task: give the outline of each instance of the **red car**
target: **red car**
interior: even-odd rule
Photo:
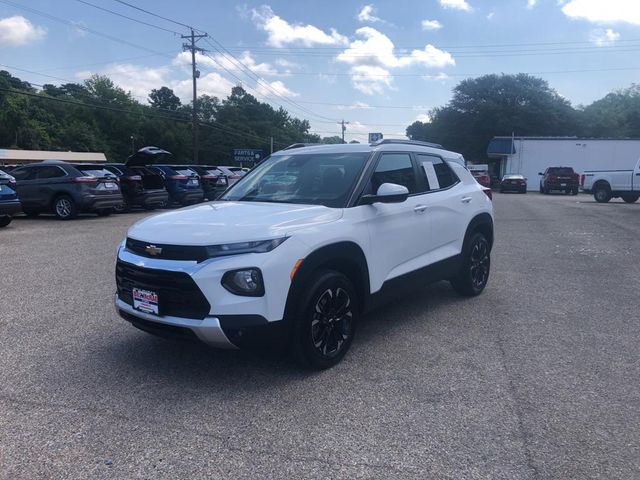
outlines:
[[[491,185],[491,178],[489,174],[487,165],[468,165],[469,170],[479,184],[490,189]]]
[[[523,175],[515,174],[508,174],[503,176],[500,185],[500,192],[503,193],[509,191],[520,193],[527,193],[527,179]]]

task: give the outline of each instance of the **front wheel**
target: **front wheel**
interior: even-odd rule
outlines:
[[[575,196],[576,194],[577,196],[579,192],[578,187],[574,187],[571,191],[571,194]]]
[[[130,202],[125,198],[123,198],[123,202],[115,207],[114,208],[113,210],[117,213],[126,213],[130,212],[132,207]]]
[[[488,282],[490,271],[490,248],[489,243],[482,233],[474,233],[469,240],[468,245],[463,251],[462,267],[456,276],[450,280],[455,291],[464,296],[475,296],[481,294]]]
[[[62,220],[68,220],[76,217],[78,213],[77,208],[73,199],[66,195],[64,195],[57,198],[54,202],[54,212],[57,217]]]
[[[305,289],[307,293],[302,299],[297,309],[292,340],[292,348],[294,356],[299,363],[306,367],[319,370],[329,368],[340,362],[347,352],[353,340],[357,320],[359,312],[359,305],[356,293],[350,280],[338,271],[324,270],[317,273],[309,280]]]
[[[635,203],[640,197],[640,195],[636,195],[634,194],[632,195],[622,195],[622,198],[624,202],[629,203]]]
[[[0,216],[0,228],[8,226],[11,222],[12,221],[12,217],[9,215],[3,215],[5,216]]]

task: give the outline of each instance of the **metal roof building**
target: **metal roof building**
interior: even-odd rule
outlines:
[[[57,160],[71,162],[93,162],[98,163],[107,161],[106,157],[104,153],[92,152],[73,152],[51,151],[28,150],[8,149],[0,149],[0,165],[5,164],[20,164],[33,163],[48,160]]]
[[[539,188],[539,172],[543,172],[546,168],[554,166],[572,167],[579,174],[586,170],[609,169],[616,169],[618,163],[625,164],[631,162],[635,163],[640,156],[640,139],[625,139],[607,138],[603,139],[571,137],[493,137],[487,148],[487,154],[490,159],[491,174],[500,177],[506,174],[523,174],[528,180],[528,190],[535,190]]]

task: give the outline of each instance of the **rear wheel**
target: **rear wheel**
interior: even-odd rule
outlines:
[[[540,194],[544,194],[544,190],[542,186],[543,185],[540,185],[539,190]]]
[[[0,228],[8,226],[11,222],[12,221],[12,217],[9,215],[3,215],[5,216],[0,216]]]
[[[117,213],[126,213],[130,212],[132,207],[131,206],[130,202],[125,198],[123,198],[123,202],[119,205],[115,207],[114,208],[113,210]]]
[[[606,184],[602,183],[595,186],[594,191],[594,199],[599,203],[606,203],[610,201],[612,197],[610,187]]]
[[[634,195],[622,195],[621,199],[622,198],[624,202],[629,203],[635,203],[640,197],[640,195],[632,194]]]
[[[292,339],[292,348],[294,356],[298,362],[304,366],[316,369],[325,369],[333,366],[340,362],[348,350],[353,340],[359,309],[358,299],[352,284],[348,278],[339,272],[328,270],[322,270],[313,275],[307,284],[306,294],[300,302],[297,309]]]
[[[485,288],[489,278],[490,270],[490,245],[483,233],[473,233],[463,252],[463,263],[461,268],[457,275],[450,281],[454,289],[460,294],[466,296],[475,296],[480,294]]]
[[[53,207],[55,215],[62,220],[68,220],[76,217],[78,213],[76,205],[73,199],[66,195],[62,195],[64,196],[57,197],[54,201]]]
[[[103,217],[111,215],[111,214],[113,211],[113,209],[111,208],[107,208],[103,209],[99,209],[96,211],[97,215]]]

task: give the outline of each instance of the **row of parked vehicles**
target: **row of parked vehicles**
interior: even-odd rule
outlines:
[[[108,215],[114,212],[126,212],[135,207],[150,210],[195,204],[207,200],[213,200],[244,175],[249,170],[238,167],[196,165],[178,165],[170,163],[155,163],[170,156],[169,152],[153,147],[145,147],[129,158],[126,163],[83,164],[58,161],[48,161],[18,166],[0,166],[0,226],[7,226],[15,213],[22,211],[28,216],[36,216],[42,213],[54,213],[59,219],[67,220],[86,212]]]

